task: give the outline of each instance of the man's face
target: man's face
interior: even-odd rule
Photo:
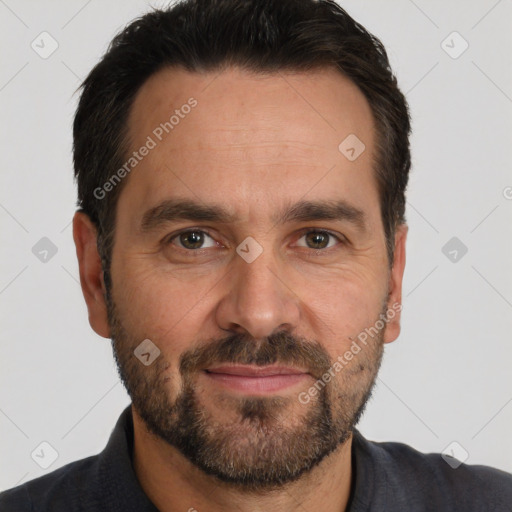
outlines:
[[[153,145],[132,171],[119,198],[111,270],[109,324],[120,372],[136,411],[152,432],[173,446],[203,470],[242,487],[267,488],[291,481],[317,464],[348,438],[371,392],[382,357],[383,343],[399,335],[396,321],[381,329],[349,360],[343,357],[364,330],[373,326],[400,296],[403,257],[390,273],[376,182],[373,170],[375,135],[370,107],[357,87],[338,73],[327,70],[302,74],[252,75],[233,68],[216,75],[166,69],[152,76],[139,90],[128,122],[131,151]],[[147,338],[159,349],[160,355],[146,367],[133,352]],[[354,161],[337,147],[353,133],[367,148]],[[195,203],[194,218],[176,216],[176,201]],[[177,109],[177,114],[168,133],[161,127]],[[324,207],[337,205],[335,216],[326,216]],[[225,216],[214,216],[212,209],[224,210]],[[321,378],[329,369],[331,378]]]

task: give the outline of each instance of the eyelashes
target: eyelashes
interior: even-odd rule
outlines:
[[[181,251],[192,253],[193,252],[203,252],[209,249],[217,247],[224,247],[220,243],[216,241],[211,233],[207,230],[196,228],[191,228],[172,235],[163,241],[164,246],[172,245]],[[328,251],[335,248],[338,245],[344,245],[345,240],[342,235],[336,234],[328,230],[315,228],[306,228],[300,232],[295,244],[306,237],[305,245],[297,245],[306,249],[310,249],[314,251]],[[206,248],[205,246],[209,238],[211,240],[210,245]],[[333,247],[331,244],[332,240],[338,242]],[[314,245],[309,247],[308,243]],[[310,236],[315,234],[315,238]],[[323,244],[327,241],[326,245]],[[314,246],[315,244],[320,246]]]

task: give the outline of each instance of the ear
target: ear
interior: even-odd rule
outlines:
[[[105,299],[106,289],[104,284],[101,260],[97,248],[97,232],[95,226],[87,215],[81,212],[77,211],[74,216],[73,221],[73,236],[75,244],[79,266],[80,281],[83,294],[87,305],[89,316],[89,322],[93,330],[99,335],[106,338],[110,338],[110,329],[108,321],[107,308]]]
[[[400,333],[400,324],[402,304],[402,284],[403,276],[406,260],[406,240],[408,229],[407,225],[403,224],[398,226],[395,235],[394,261],[390,272],[389,291],[387,314],[388,320],[384,335],[384,343],[390,343],[397,339]]]

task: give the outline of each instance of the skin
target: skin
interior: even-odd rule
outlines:
[[[253,74],[233,68],[215,74],[166,69],[155,74],[139,89],[129,119],[130,147],[137,150],[160,123],[193,96],[199,104],[131,172],[119,197],[111,272],[113,285],[112,298],[125,330],[133,340],[153,339],[160,350],[169,402],[175,401],[182,383],[178,369],[179,358],[186,350],[230,333],[245,334],[258,341],[282,329],[309,340],[316,340],[333,361],[348,349],[354,338],[377,320],[385,299],[389,308],[401,301],[407,227],[399,225],[395,237],[395,258],[389,269],[376,182],[372,168],[375,133],[370,107],[358,88],[336,71],[327,69],[304,73]],[[352,479],[350,454],[352,437],[295,482],[268,492],[245,492],[204,473],[172,446],[150,432],[134,407],[134,470],[146,494],[160,510],[292,511],[300,504],[309,511],[321,504],[324,512],[346,510]],[[92,328],[102,337],[111,338],[101,265],[96,246],[96,231],[86,214],[75,213],[74,232],[82,286]],[[218,204],[236,213],[236,221],[228,224],[205,223],[182,220],[164,224],[148,234],[140,232],[142,214],[163,200],[177,197]],[[270,218],[285,205],[304,199],[323,201],[341,198],[365,212],[365,232],[345,220],[302,221],[276,225]],[[359,376],[356,361],[377,361],[377,345],[394,341],[400,333],[400,311],[391,319],[371,349],[364,350],[333,380],[338,389],[356,389],[376,375]],[[230,401],[218,401],[241,393],[206,384],[197,376],[197,392],[207,413],[227,425],[238,419]],[[301,421],[306,409],[296,399],[299,392],[308,390],[315,381],[312,377],[274,394],[288,399],[287,414],[280,419],[284,428]],[[193,257],[177,242],[165,245],[161,241],[184,228],[208,229],[204,254]],[[344,243],[331,238],[326,253],[307,247],[303,228],[315,228],[339,234]],[[337,148],[351,132],[364,142],[366,150],[352,163]],[[249,235],[263,247],[263,253],[249,265],[235,252],[236,247]]]

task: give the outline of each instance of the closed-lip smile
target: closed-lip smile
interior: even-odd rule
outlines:
[[[262,395],[282,390],[295,385],[311,375],[307,371],[293,367],[273,365],[266,366],[240,365],[227,364],[225,365],[213,366],[204,370],[204,374],[212,381],[229,390],[258,395]]]

